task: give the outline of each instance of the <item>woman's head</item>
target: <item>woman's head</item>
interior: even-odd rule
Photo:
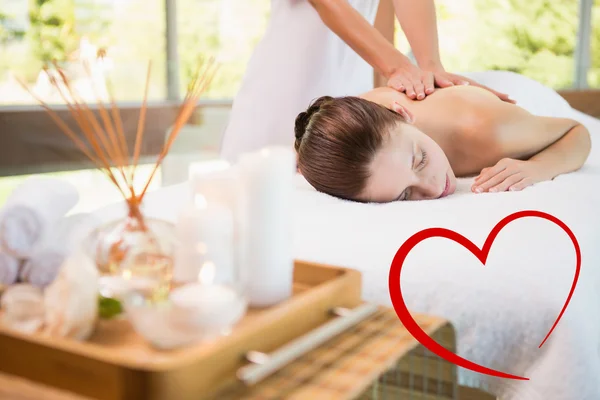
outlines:
[[[455,179],[445,154],[433,140],[409,123],[398,113],[369,100],[357,97],[344,97],[334,98],[325,96],[316,100],[308,109],[297,116],[295,123],[295,148],[297,152],[299,169],[308,182],[319,191],[341,198],[365,202],[387,202],[397,200],[415,200],[436,198],[453,192]]]

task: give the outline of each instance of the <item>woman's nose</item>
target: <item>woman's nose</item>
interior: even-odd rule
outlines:
[[[441,193],[443,189],[440,189],[440,185],[438,185],[436,181],[432,180],[431,181],[427,181],[419,183],[419,185],[415,186],[413,190],[413,194],[414,200],[423,200],[434,199],[438,197]]]

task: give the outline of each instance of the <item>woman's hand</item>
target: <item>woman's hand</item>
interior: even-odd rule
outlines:
[[[435,91],[433,74],[422,70],[413,64],[408,60],[396,68],[389,78],[387,84],[390,87],[401,92],[405,92],[408,97],[413,100],[421,100]]]
[[[405,92],[407,96],[413,100],[421,100],[435,91],[435,88],[444,88],[456,85],[468,85],[469,83],[465,78],[452,74],[447,73],[442,70],[435,71],[423,70],[411,64],[397,68],[388,81],[388,86],[401,92]]]
[[[489,192],[518,191],[539,182],[543,181],[547,179],[544,175],[544,169],[540,163],[531,160],[525,161],[507,158],[500,160],[494,167],[484,168],[476,178],[471,190],[476,193]]]
[[[470,85],[479,87],[489,91],[495,95],[501,100],[516,105],[516,101],[512,99],[506,94],[502,93],[483,85],[463,76],[446,72],[442,67],[429,69],[421,69],[411,63],[406,63],[397,68],[390,77],[387,84],[390,87],[401,92],[405,92],[408,97],[413,100],[421,100],[434,92],[436,88],[445,88],[453,86],[466,85]]]
[[[390,87],[401,92],[405,92],[408,97],[413,100],[421,100],[434,92],[436,88],[444,88],[456,85],[468,85],[469,83],[466,79],[457,75],[446,73],[443,68],[428,70],[419,68],[408,61],[396,68],[390,77],[387,84]]]

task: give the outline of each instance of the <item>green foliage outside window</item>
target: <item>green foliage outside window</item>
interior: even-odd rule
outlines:
[[[516,72],[530,77],[557,89],[570,87],[573,83],[574,73],[574,55],[576,48],[579,11],[578,0],[437,0],[442,60],[446,69],[456,72],[491,70],[506,70]],[[596,2],[592,53],[596,60],[600,61],[600,24],[599,16],[600,2]],[[399,29],[397,35],[400,43],[405,42]],[[590,77],[597,76],[597,72],[591,72]],[[595,62],[596,69],[600,67],[600,62]]]
[[[9,74],[16,71],[31,83],[35,83],[43,64],[55,60],[66,63],[77,58],[82,37],[97,46],[107,49],[107,55],[114,64],[109,76],[117,99],[124,101],[140,101],[148,59],[153,61],[150,99],[159,100],[166,98],[167,68],[178,67],[180,93],[185,93],[185,87],[196,67],[199,56],[216,56],[222,66],[206,96],[214,98],[232,98],[237,91],[254,47],[264,32],[268,20],[270,0],[177,0],[177,42],[179,57],[178,66],[166,64],[165,14],[164,0],[124,0],[120,1],[98,0],[21,0],[28,3],[27,30],[12,29],[13,15],[0,13],[0,91]],[[438,12],[440,45],[445,68],[453,72],[491,70],[508,70],[523,74],[557,89],[570,87],[573,83],[578,22],[578,0],[436,0]],[[592,17],[591,62],[588,78],[591,87],[600,87],[600,0],[596,0]],[[402,31],[398,28],[396,38],[399,49],[408,50]],[[236,16],[232,21],[225,17],[230,14]],[[10,103],[10,99],[2,99],[2,103]]]

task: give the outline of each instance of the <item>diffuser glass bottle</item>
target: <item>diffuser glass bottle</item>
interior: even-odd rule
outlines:
[[[125,218],[108,223],[93,232],[88,241],[88,251],[95,262],[101,275],[100,280],[100,294],[105,297],[121,299],[132,290],[144,292],[148,298],[160,301],[167,297],[171,287],[174,254],[177,246],[174,224],[163,220],[148,218],[130,212]]]

